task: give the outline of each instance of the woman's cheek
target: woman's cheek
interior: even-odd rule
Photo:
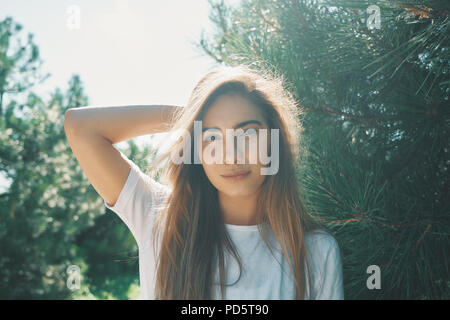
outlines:
[[[261,174],[261,164],[260,166],[259,164],[255,166],[254,175],[255,179],[254,180],[254,184],[258,186],[258,187],[262,185],[266,178],[266,176]]]
[[[203,167],[206,175],[209,180],[217,189],[221,189],[221,185],[220,176],[217,169],[215,165],[211,165],[203,164]]]

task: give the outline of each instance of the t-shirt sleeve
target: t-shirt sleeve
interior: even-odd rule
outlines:
[[[316,237],[314,249],[315,271],[313,275],[314,277],[314,285],[312,299],[317,300],[343,300],[344,298],[342,264],[340,250],[338,243],[331,235],[320,235]]]
[[[139,247],[141,247],[145,240],[151,229],[153,219],[157,208],[162,205],[164,201],[170,193],[170,189],[152,178],[141,171],[139,167],[122,153],[122,157],[130,164],[130,169],[129,174],[125,183],[114,206],[110,206],[104,200],[104,205],[118,215],[127,226],[132,233]]]

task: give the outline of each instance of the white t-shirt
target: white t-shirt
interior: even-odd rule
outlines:
[[[230,236],[240,255],[243,266],[241,278],[235,283],[239,276],[239,267],[234,258],[230,254],[225,254],[225,265],[227,269],[227,283],[233,285],[225,287],[226,299],[244,300],[248,299],[289,300],[295,299],[295,287],[294,280],[288,264],[281,252],[281,248],[276,241],[272,231],[269,237],[276,249],[273,256],[260,236],[256,224],[248,226],[225,224]],[[157,207],[162,205],[171,191],[168,187],[159,183],[141,171],[139,167],[122,154],[131,167],[127,180],[114,206],[110,206],[104,201],[105,206],[115,212],[129,228],[137,242],[139,254],[140,288],[141,294],[139,299],[154,299],[154,288],[156,272],[156,257],[161,243],[154,245],[151,237],[153,221]],[[336,241],[330,234],[321,231],[313,233],[305,234],[305,240],[311,269],[312,291],[311,299],[344,299],[342,267],[339,247]],[[220,299],[220,285],[215,285],[215,299]],[[309,290],[307,289],[305,298],[310,299]],[[216,269],[216,279],[218,284],[218,273]]]

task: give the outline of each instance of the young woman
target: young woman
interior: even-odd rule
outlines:
[[[302,128],[298,120],[300,115],[296,102],[285,88],[282,76],[266,71],[255,71],[246,65],[231,67],[219,67],[205,75],[194,89],[186,107],[164,106],[86,107],[68,110],[65,117],[65,129],[68,141],[86,176],[104,200],[105,206],[116,212],[133,233],[139,248],[141,299],[343,299],[342,267],[340,249],[335,239],[309,215],[305,208],[296,178],[295,167],[300,150],[298,142]],[[156,182],[156,176],[144,174],[141,169],[115,148],[113,144],[136,136],[171,130],[188,134],[173,140],[166,152],[152,164],[152,169],[163,163],[163,183]],[[244,139],[261,138],[264,128],[268,133],[267,146],[272,156],[270,162],[263,163],[259,156],[256,162],[248,161],[255,149],[245,146],[239,150],[225,147],[231,142],[226,129],[242,129]],[[274,174],[262,174],[262,169],[272,165],[276,160],[278,167]],[[173,161],[174,153],[190,161]],[[205,161],[208,155],[225,161]],[[202,130],[199,135],[194,123],[201,123]],[[273,129],[277,129],[277,139],[271,140]],[[246,159],[244,163],[237,161],[238,153]],[[225,156],[235,157],[230,163]]]

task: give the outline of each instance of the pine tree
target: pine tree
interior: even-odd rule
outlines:
[[[281,0],[243,0],[237,7],[229,7],[222,1],[211,1],[211,19],[218,29],[209,39],[202,35],[197,47],[220,64],[236,65],[243,62],[282,73],[303,112],[303,142],[307,150],[298,166],[298,178],[304,191],[309,211],[333,231],[343,252],[345,299],[450,299],[449,249],[450,245],[450,181],[448,172],[450,163],[449,44],[450,25],[448,0],[406,1],[325,0],[321,1]],[[370,265],[379,266],[381,273],[381,289],[369,289],[367,285]]]
[[[114,213],[107,214],[101,198],[86,179],[67,142],[64,131],[64,114],[67,109],[89,105],[80,77],[75,74],[71,77],[67,91],[63,92],[58,88],[53,91],[49,101],[45,101],[32,91],[34,86],[45,79],[40,70],[42,64],[38,47],[32,40],[34,36],[28,35],[26,44],[22,44],[22,26],[9,17],[0,22],[0,91],[2,107],[0,111],[0,173],[9,183],[5,191],[0,191],[0,299],[42,299],[93,298],[117,298],[126,299],[130,284],[137,283],[138,278],[137,261],[130,258],[130,254],[136,257],[137,247],[129,230]],[[70,265],[78,265],[81,277],[80,289],[72,292],[67,286],[68,275],[67,270]],[[148,150],[139,151],[134,143],[130,142],[128,149],[123,152],[142,167]]]

